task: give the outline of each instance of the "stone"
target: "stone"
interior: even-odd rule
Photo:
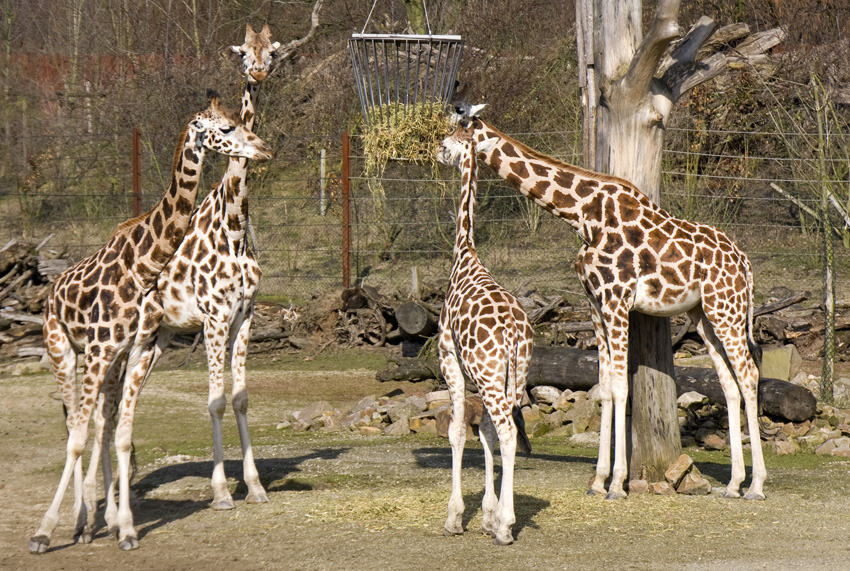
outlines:
[[[406,417],[404,417],[386,427],[383,431],[384,434],[388,436],[400,436],[410,434],[409,419]]]
[[[300,411],[297,416],[298,420],[308,424],[322,416],[323,413],[328,412],[333,412],[333,407],[325,401],[318,401],[309,405]]]
[[[561,395],[552,405],[554,409],[566,412],[573,406],[573,401],[571,398],[572,393],[569,389],[564,391]]]
[[[429,409],[438,408],[452,401],[448,390],[441,390],[439,391],[433,391],[425,394],[424,398]]]
[[[705,405],[709,403],[708,397],[695,391],[689,391],[679,396],[677,400],[677,405],[681,408],[687,410],[693,408],[697,408]]]
[[[276,429],[280,430],[290,428],[292,427],[292,422],[288,421],[284,421],[282,422],[281,422],[276,425]]]
[[[387,407],[387,414],[392,424],[397,423],[403,418],[408,418],[420,412],[408,401],[404,401]]]
[[[706,436],[702,441],[702,446],[707,450],[722,450],[726,447],[726,443],[724,439],[715,433],[711,433]]]
[[[561,395],[562,391],[554,387],[545,385],[539,385],[531,389],[531,394],[535,402],[551,405],[556,402]]]
[[[417,413],[425,412],[428,408],[428,405],[425,400],[423,396],[416,395],[412,395],[406,400]]]
[[[579,434],[575,434],[569,438],[568,443],[569,445],[582,448],[598,448],[599,444],[599,433],[595,432],[587,432]]]
[[[371,426],[361,426],[358,430],[361,436],[377,436],[383,433],[380,428]]]
[[[564,420],[565,413],[559,410],[555,410],[548,414],[544,415],[543,422],[548,426],[552,428],[557,428],[565,423],[565,418]]]
[[[572,425],[574,434],[579,434],[587,432],[589,424],[588,419],[584,417],[578,417],[570,424]]]
[[[632,495],[643,494],[648,493],[649,489],[649,483],[645,480],[639,479],[629,481],[628,486],[629,494]]]
[[[665,472],[665,478],[674,488],[679,486],[682,480],[689,471],[693,465],[693,460],[686,454],[682,454],[671,464]]]
[[[827,440],[822,444],[815,449],[815,454],[820,456],[821,455],[831,455],[833,450],[837,448],[835,441],[833,438]]]
[[[648,489],[649,493],[657,495],[675,495],[676,491],[669,483],[665,481],[659,482],[653,482],[649,484]]]
[[[796,453],[800,450],[799,444],[794,440],[774,440],[769,443],[775,455],[792,455]]]
[[[838,456],[843,457],[850,458],[850,448],[835,448],[831,453],[832,456]]]
[[[532,424],[537,423],[542,421],[542,414],[537,406],[533,404],[529,407],[522,408],[522,414],[527,427]]]
[[[601,394],[601,386],[597,383],[587,392],[586,397],[589,400],[596,402],[602,401]]]
[[[575,422],[577,419],[582,418],[586,421],[599,412],[599,406],[597,401],[588,400],[585,398],[581,398],[575,402],[571,408],[565,413],[565,421],[570,422]]]
[[[434,418],[420,417],[414,417],[409,420],[409,427],[412,432],[426,434],[437,434],[436,421]]]
[[[762,378],[773,378],[785,381],[789,381],[799,373],[802,362],[802,358],[794,345],[786,345],[786,346],[774,348],[766,348],[763,350],[760,371]]]
[[[681,494],[690,495],[707,495],[711,493],[711,485],[701,474],[692,472],[691,473],[685,474],[678,486],[676,487],[676,491]]]
[[[358,413],[364,411],[368,409],[372,409],[376,410],[379,404],[377,400],[376,396],[372,395],[362,398],[352,409],[352,413]]]

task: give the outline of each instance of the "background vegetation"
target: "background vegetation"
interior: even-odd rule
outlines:
[[[245,22],[270,25],[275,39],[285,42],[307,32],[312,0],[185,0],[1,0],[0,5],[0,83],[0,239],[53,237],[78,258],[100,247],[116,224],[130,216],[130,131],[135,126],[142,128],[145,207],[156,201],[168,181],[171,153],[181,126],[192,113],[205,106],[204,89],[214,87],[231,106],[237,106],[242,83],[226,47],[242,42]],[[819,253],[815,219],[771,189],[771,181],[817,212],[825,186],[845,208],[850,202],[850,46],[850,6],[839,0],[697,0],[684,3],[679,23],[686,28],[705,13],[722,25],[744,21],[754,32],[782,25],[788,38],[759,69],[741,68],[693,92],[671,117],[665,161],[664,205],[678,214],[722,226],[747,249],[757,266],[757,288],[765,297],[776,284],[795,290],[818,287]],[[455,203],[454,173],[435,167],[391,162],[381,182],[388,202],[377,209],[368,190],[359,143],[360,114],[347,47],[350,34],[363,28],[371,0],[325,0],[319,35],[265,83],[257,131],[279,151],[276,161],[252,168],[252,212],[257,250],[265,273],[262,294],[299,300],[340,287],[339,177],[341,132],[354,132],[354,222],[355,272],[372,285],[405,288],[414,264],[425,279],[441,284],[447,274]],[[487,118],[535,148],[581,165],[573,3],[532,0],[443,0],[426,3],[434,33],[460,33],[467,42],[460,71],[474,98],[488,102]],[[492,179],[481,184],[477,237],[486,261],[507,285],[573,291],[572,252],[577,244],[567,228]],[[367,31],[401,32],[407,24],[405,5],[399,0],[379,0]],[[850,239],[835,209],[830,210],[838,241],[839,299],[848,297],[840,279],[847,271]],[[326,148],[326,215],[319,214],[320,150]],[[213,187],[224,168],[221,160],[207,160],[204,187]],[[645,17],[652,15],[653,2],[644,1]]]

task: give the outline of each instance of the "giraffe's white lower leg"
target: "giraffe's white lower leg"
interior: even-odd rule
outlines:
[[[515,522],[513,482],[516,448],[516,431],[509,414],[497,426],[502,464],[502,479],[496,518],[497,524],[493,534],[495,545],[508,545],[513,543],[512,527]]]
[[[29,549],[31,553],[38,554],[44,553],[50,545],[52,534],[59,520],[59,511],[64,495],[72,476],[78,472],[82,476],[81,456],[85,446],[87,427],[88,421],[85,427],[74,426],[69,436],[68,440],[65,466],[60,481],[59,486],[49,507],[42,519],[38,529],[29,541]]]
[[[615,431],[614,438],[614,459],[612,477],[606,500],[624,499],[627,495],[624,489],[624,484],[628,471],[626,448],[626,423],[625,412],[628,393],[628,387],[625,368],[615,374],[616,378],[612,383],[612,394],[614,405],[614,427]]]
[[[490,416],[485,412],[479,427],[479,433],[483,446],[485,457],[485,484],[484,495],[482,499],[482,532],[488,535],[495,536],[498,525],[498,517],[497,513],[498,499],[495,493],[494,472],[494,452],[498,436]]]
[[[223,373],[225,353],[227,345],[227,336],[222,325],[212,321],[206,321],[204,332],[204,339],[206,347],[209,373],[209,390],[208,407],[211,421],[213,444],[213,471],[211,482],[214,497],[211,504],[212,509],[221,510],[228,510],[236,507],[231,494],[227,487],[224,465],[223,439],[222,432],[223,417],[226,407],[226,398],[224,390]]]
[[[602,398],[601,403],[600,436],[596,469],[595,476],[587,493],[588,495],[605,494],[606,492],[605,484],[610,474],[611,464],[611,440],[613,424],[613,405],[610,388],[603,387],[601,392]]]
[[[452,452],[452,490],[448,505],[448,514],[443,531],[448,535],[458,535],[463,533],[462,518],[465,507],[462,494],[461,482],[462,460],[466,436],[466,427],[464,421],[465,403],[462,393],[459,399],[453,396],[452,408],[453,415],[448,428],[448,434]]]
[[[763,487],[766,476],[766,469],[763,456],[758,419],[757,402],[754,399],[745,401],[752,456],[752,481],[744,498],[750,500],[764,500],[765,496],[763,491]]]
[[[245,374],[246,367],[247,343],[251,321],[250,317],[243,320],[238,328],[238,332],[231,350],[231,372],[233,380],[232,403],[238,427],[243,458],[243,477],[248,490],[246,498],[246,503],[265,503],[270,501],[268,496],[260,481],[259,474],[256,468],[251,444],[247,413],[248,409],[248,397]]]

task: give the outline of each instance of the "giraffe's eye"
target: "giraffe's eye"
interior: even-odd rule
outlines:
[[[223,134],[227,134],[233,132],[235,129],[235,127],[231,126],[221,127],[221,131]]]

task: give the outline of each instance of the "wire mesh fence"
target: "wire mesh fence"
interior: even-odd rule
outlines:
[[[698,135],[690,130],[671,130],[663,176],[663,206],[678,215],[720,227],[745,248],[756,266],[756,287],[764,292],[778,284],[793,290],[820,288],[822,271],[817,221],[809,212],[818,212],[823,186],[828,184],[836,202],[846,208],[850,191],[847,159],[828,158],[829,172],[810,156],[772,156],[768,154],[691,151],[687,142]],[[28,237],[37,242],[50,234],[77,260],[103,245],[116,225],[132,216],[130,133],[125,136],[72,135],[37,138],[0,145],[0,152],[6,159],[0,172],[0,240]],[[292,148],[308,149],[251,168],[251,241],[264,273],[259,295],[276,299],[301,301],[338,290],[342,283],[341,153],[338,146],[321,153],[307,143]],[[393,161],[379,180],[364,176],[362,147],[354,136],[351,155],[351,245],[352,279],[391,292],[409,290],[414,266],[419,279],[439,287],[448,278],[454,234],[454,217],[460,185],[458,174],[445,167]],[[505,286],[582,296],[572,266],[579,242],[567,225],[526,200],[485,168],[480,174],[475,233],[482,259]],[[513,134],[536,150],[580,165],[579,134],[571,131]],[[143,209],[154,205],[168,182],[167,157],[154,157],[148,148],[143,153]],[[842,278],[850,264],[850,236],[837,206],[830,221],[836,241],[835,257],[838,300],[849,298]],[[772,144],[788,134],[723,132],[721,137],[747,136],[751,148],[777,148]],[[206,161],[200,202],[224,170],[224,159],[212,156]],[[846,135],[841,148],[850,148]],[[25,145],[27,159],[19,155]]]

